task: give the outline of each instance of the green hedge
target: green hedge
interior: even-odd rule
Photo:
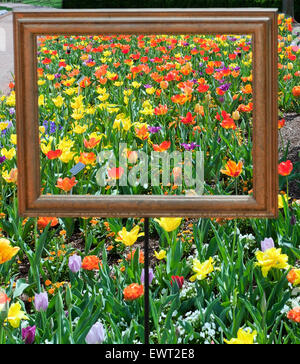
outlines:
[[[206,0],[150,0],[146,1],[140,0],[72,0],[63,0],[63,8],[67,9],[76,8],[184,8],[227,7],[269,7],[278,8],[280,12],[282,9],[282,0]],[[295,0],[295,18],[300,22],[300,0]]]

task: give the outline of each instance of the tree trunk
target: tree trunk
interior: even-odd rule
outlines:
[[[283,0],[282,7],[283,13],[284,13],[294,18],[294,0]]]

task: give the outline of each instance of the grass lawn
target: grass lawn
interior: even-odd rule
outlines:
[[[0,11],[3,10],[11,11],[12,9],[7,7],[1,6],[0,7]]]
[[[61,8],[62,6],[62,0],[23,0],[22,3],[27,4],[29,4],[37,6],[44,6],[48,7]]]

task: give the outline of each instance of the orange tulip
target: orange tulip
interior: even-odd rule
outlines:
[[[55,217],[39,217],[37,223],[39,229],[43,229],[44,228],[51,222],[51,227],[56,226],[58,223],[58,219]]]
[[[297,323],[300,323],[300,307],[295,307],[294,309],[290,310],[287,314],[287,318]]]
[[[154,109],[154,114],[157,115],[165,115],[168,111],[168,109],[167,105],[163,105],[159,104],[159,106]]]
[[[230,160],[229,160],[225,166],[225,169],[221,169],[221,173],[225,174],[231,177],[237,177],[241,174],[243,166],[243,164],[240,160],[237,165],[234,161]]]
[[[57,187],[65,191],[66,192],[70,191],[78,182],[75,180],[75,176],[74,176],[71,178],[65,177],[64,179],[60,178],[58,178],[56,187]]]
[[[154,144],[153,143],[153,147],[154,151],[163,152],[169,149],[171,145],[171,142],[169,141],[166,141],[162,142],[160,145]]]
[[[231,129],[235,130],[236,128],[236,124],[235,124],[233,119],[231,118],[227,118],[229,119],[224,119],[220,125],[225,129]]]
[[[140,297],[144,294],[144,289],[143,285],[139,285],[138,283],[132,283],[123,290],[124,298],[125,301],[132,301],[139,298]]]
[[[99,270],[99,263],[102,268],[102,263],[100,259],[96,256],[95,255],[85,256],[82,262],[82,268],[86,270]]]
[[[292,89],[292,93],[294,97],[300,97],[300,86],[296,86]]]
[[[92,138],[88,140],[84,139],[84,146],[89,149],[94,148],[98,143],[99,145],[100,139],[98,141],[96,138]]]

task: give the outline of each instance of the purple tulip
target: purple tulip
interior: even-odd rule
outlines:
[[[261,250],[264,252],[269,249],[275,247],[275,246],[274,242],[272,238],[266,238],[262,241],[261,242]]]
[[[186,143],[181,143],[181,146],[183,146],[185,150],[190,151],[194,150],[196,147],[200,147],[200,145],[198,145],[194,142],[188,144]]]
[[[148,126],[148,130],[151,134],[159,132],[162,128],[163,127],[157,126],[158,127],[152,126]]]
[[[149,285],[150,285],[154,277],[154,274],[152,269],[150,267],[149,272]],[[144,268],[143,270],[142,268],[141,277],[141,283],[144,284],[145,274]]]
[[[34,301],[36,310],[39,312],[42,311],[46,311],[48,307],[49,302],[48,301],[48,296],[47,292],[43,292],[39,294],[35,294],[35,299]]]
[[[27,326],[26,328],[22,328],[22,338],[25,342],[25,344],[32,344],[34,342],[35,338],[36,327],[35,325],[33,326]]]
[[[100,344],[104,341],[105,337],[105,331],[103,326],[99,321],[92,326],[85,339],[86,343],[89,344]]]
[[[80,269],[81,267],[82,261],[81,257],[76,254],[75,254],[69,257],[69,259],[68,264],[69,268],[73,273],[77,273]]]

